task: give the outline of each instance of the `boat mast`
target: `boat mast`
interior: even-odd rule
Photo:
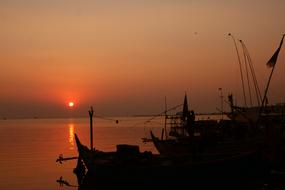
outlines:
[[[272,67],[271,71],[267,84],[264,95],[259,113],[259,117],[258,117],[259,119],[263,110],[263,107],[267,106],[265,105],[264,105],[266,98],[267,100],[267,95],[269,87],[271,80],[276,64],[279,52],[282,46],[284,37],[285,37],[285,34],[283,34],[280,44],[278,48],[270,59],[267,63],[268,68],[269,67]]]
[[[220,91],[221,105],[221,120],[223,120],[223,95],[222,88],[218,88],[219,92]]]
[[[238,50],[234,36],[230,33],[227,35],[231,36],[231,37],[233,40],[235,47],[238,59],[239,66],[240,70],[241,79],[243,91],[244,103],[246,107],[247,105],[245,91],[243,76],[242,68],[241,63],[239,52]]]
[[[90,149],[93,150],[93,115],[94,112],[93,109],[92,105],[90,111],[89,109],[90,124]]]
[[[167,139],[168,138],[167,133],[166,124],[167,126],[167,104],[166,95],[165,98],[165,113],[164,111],[165,117],[165,122],[164,129],[163,134],[164,132],[165,134],[165,138]],[[163,135],[162,133],[162,138],[163,136]]]
[[[184,127],[182,129],[182,133],[184,136],[186,131],[185,127],[188,127],[189,123],[189,118],[190,120],[189,115],[189,110],[188,106],[187,95],[185,91],[184,103],[183,104],[183,108],[182,119]],[[184,125],[186,124],[187,126]]]

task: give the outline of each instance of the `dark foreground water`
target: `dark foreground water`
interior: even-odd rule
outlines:
[[[89,118],[82,118],[80,119],[40,119],[8,120],[0,120],[0,189],[19,190],[41,190],[64,189],[78,189],[74,187],[61,186],[55,181],[61,177],[72,185],[77,186],[77,178],[72,172],[76,164],[76,160],[65,162],[62,164],[57,163],[56,160],[61,153],[64,157],[77,156],[77,152],[73,133],[77,133],[83,143],[89,146]],[[163,118],[158,118],[149,122],[145,122],[150,118],[146,117],[130,117],[128,118],[115,118],[120,121],[117,125],[114,121],[95,118],[94,125],[94,145],[97,149],[105,151],[112,151],[116,149],[116,144],[132,144],[139,145],[141,151],[150,151],[157,153],[155,149],[151,143],[143,144],[141,138],[149,135],[150,128],[158,135],[163,127]],[[271,181],[277,180],[276,185],[261,185],[269,181],[257,181],[259,189],[283,189],[278,183],[282,183],[285,174],[273,173],[279,177],[273,177]],[[191,183],[191,178],[188,182]]]

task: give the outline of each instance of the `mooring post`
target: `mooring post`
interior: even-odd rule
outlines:
[[[90,124],[90,149],[93,150],[93,108],[92,105],[90,110],[89,110]]]

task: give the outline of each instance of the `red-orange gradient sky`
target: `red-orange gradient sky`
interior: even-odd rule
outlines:
[[[270,71],[265,65],[278,46],[282,35],[285,31],[285,1],[281,0],[270,1],[262,0],[211,1],[177,0],[173,1],[147,0],[138,1],[128,0],[87,0],[83,1],[71,0],[1,0],[0,8],[0,117],[34,117],[88,116],[88,109],[91,104],[96,114],[117,115],[152,114],[159,113],[164,110],[164,97],[166,96],[169,107],[183,102],[184,91],[188,94],[190,107],[197,112],[215,112],[220,103],[218,88],[222,88],[225,96],[232,91],[237,98],[237,103],[242,104],[241,87],[236,53],[233,42],[227,34],[231,32],[237,39],[242,39],[250,52],[261,88],[263,90]],[[269,94],[270,103],[285,102],[285,47],[280,52]],[[75,101],[74,110],[67,110],[67,101]]]

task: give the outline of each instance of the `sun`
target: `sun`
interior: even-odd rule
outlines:
[[[69,103],[68,101],[68,106],[69,108],[73,108],[75,106],[74,102],[70,101]]]

